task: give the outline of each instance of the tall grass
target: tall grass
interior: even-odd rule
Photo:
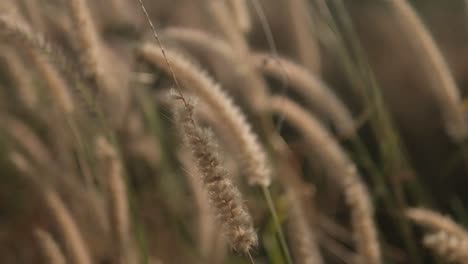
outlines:
[[[438,179],[424,168],[445,168],[445,154],[464,148],[466,132],[463,97],[463,82],[453,69],[457,67],[431,34],[430,23],[424,23],[419,9],[406,0],[375,1],[371,4],[341,0],[167,1],[115,0],[107,2],[84,0],[53,1],[4,0],[0,4],[0,171],[3,176],[0,188],[0,263],[122,263],[305,263],[432,263],[445,262],[468,263],[467,233],[460,218],[445,216],[438,212],[451,212],[450,203],[456,197],[458,215],[464,216],[466,194],[449,187],[464,184],[466,175],[457,162],[454,175],[445,176],[446,185],[432,184]],[[410,118],[418,114],[410,107],[400,109],[387,99],[389,86],[384,75],[401,66],[404,56],[410,56],[423,71],[408,71],[406,75],[424,81],[419,88],[428,98],[411,98],[415,105],[431,109],[431,121],[420,117],[418,124],[399,119],[393,112],[402,112]],[[387,52],[369,39],[376,25],[385,25],[385,19],[361,16],[364,9],[382,13],[400,27],[379,33],[399,42],[407,41],[414,50],[396,58],[386,58],[385,67],[376,62],[375,52]],[[407,135],[419,125],[431,130],[415,139]],[[437,140],[440,147],[430,146],[430,153],[418,153],[419,145],[431,145],[431,140]],[[402,98],[410,95],[403,81],[396,94]],[[437,157],[430,166],[419,160],[431,154]]]

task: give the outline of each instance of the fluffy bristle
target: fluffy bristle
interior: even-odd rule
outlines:
[[[226,237],[234,249],[247,254],[251,249],[257,245],[258,239],[253,227],[252,219],[243,202],[241,194],[230,178],[225,168],[224,168],[214,145],[211,133],[202,129],[193,118],[193,104],[189,103],[188,109],[185,105],[177,107],[176,114],[176,123],[180,126],[182,135],[184,139],[191,151],[199,170],[202,174],[202,180],[206,189],[207,189],[210,202],[216,212],[219,223],[223,227]]]

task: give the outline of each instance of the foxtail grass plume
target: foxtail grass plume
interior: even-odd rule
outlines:
[[[180,43],[184,46],[188,47],[189,50],[194,50],[196,51],[201,50],[205,52],[214,57],[218,58],[223,61],[240,63],[241,62],[236,61],[236,54],[231,46],[224,40],[220,38],[213,34],[200,30],[192,28],[184,27],[169,27],[163,30],[163,35]],[[236,64],[233,68],[235,68]]]
[[[85,242],[73,217],[62,201],[58,195],[55,191],[48,189],[50,190],[45,190],[44,194],[45,202],[51,213],[55,219],[58,229],[65,243],[66,247],[66,252],[70,257],[73,263],[86,264],[92,264],[93,262],[90,254]]]
[[[0,13],[0,39],[8,41],[10,43],[19,44],[31,49],[35,49],[44,54],[48,56],[48,58],[61,65],[66,64],[59,60],[63,59],[61,58],[51,46],[42,35],[35,32],[23,21],[12,15],[8,13]]]
[[[239,29],[240,31],[244,33],[248,33],[250,32],[252,28],[252,24],[249,11],[248,1],[246,0],[231,0],[227,2],[230,4],[230,5],[236,25]]]
[[[37,1],[33,0],[24,0],[23,3],[25,16],[30,24],[34,25],[35,29],[39,30],[41,32],[45,32],[46,30],[45,22],[41,12],[41,3]]]
[[[15,118],[4,118],[5,127],[12,138],[20,147],[24,149],[33,160],[37,164],[44,165],[50,165],[53,159],[51,154],[49,150],[46,146],[33,130],[24,122]]]
[[[88,5],[88,0],[69,0],[68,3],[71,16],[77,34],[76,35],[80,51],[80,59],[85,71],[86,76],[99,86],[103,86],[108,85],[107,81],[103,78],[103,64],[102,47],[96,27]]]
[[[175,116],[176,123],[180,128],[182,136],[191,151],[198,168],[202,175],[202,179],[204,186],[207,190],[210,202],[216,214],[219,223],[222,227],[226,237],[233,249],[240,252],[248,254],[252,248],[256,246],[258,242],[257,234],[254,231],[252,219],[243,202],[241,194],[229,177],[228,173],[223,166],[213,142],[212,136],[207,130],[202,130],[198,123],[193,118],[193,103],[188,101],[188,104],[176,107]]]
[[[320,53],[318,41],[314,27],[314,22],[310,12],[311,9],[309,1],[305,0],[290,0],[288,5],[289,13],[293,27],[292,27],[299,57],[303,66],[315,74],[320,74],[321,69]]]
[[[54,264],[66,264],[66,260],[64,255],[62,251],[57,243],[53,238],[50,233],[47,232],[41,229],[36,229],[34,233],[35,236],[37,240],[38,245],[39,245],[44,256],[44,261],[45,259],[47,263]]]
[[[227,1],[216,1],[209,0],[207,6],[208,4],[208,10],[213,20],[219,31],[235,50],[243,57],[247,55],[249,51],[249,47],[241,30],[241,29],[235,26],[236,20],[232,11],[231,13]]]
[[[5,41],[11,44],[20,46],[26,48],[28,53],[38,53],[37,55],[41,54],[47,61],[55,66],[58,71],[66,75],[66,77],[71,77],[75,83],[74,85],[78,85],[76,83],[83,83],[79,72],[69,60],[67,57],[62,54],[61,50],[52,45],[43,35],[31,29],[28,24],[9,13],[2,14],[0,16],[0,39]],[[61,100],[60,104],[63,104],[67,112],[72,107],[67,99],[64,91],[60,91],[60,94],[57,93],[57,98]],[[48,72],[47,81],[52,86],[50,72]],[[53,85],[59,85],[57,80],[53,80]],[[44,74],[44,69],[39,68],[39,70]]]
[[[458,263],[468,263],[468,232],[462,227],[447,216],[444,216],[437,212],[422,208],[411,208],[406,211],[406,216],[417,224],[430,230],[429,233],[424,236],[423,244],[448,261]]]
[[[29,49],[28,52],[37,68],[39,73],[41,74],[45,81],[50,92],[49,92],[54,101],[59,107],[59,109],[65,113],[71,113],[75,110],[74,102],[71,96],[70,91],[71,91],[66,81],[60,74],[60,73],[56,67],[48,61],[46,57],[35,49]]]
[[[166,54],[172,65],[173,70],[179,79],[182,86],[191,91],[212,110],[220,123],[224,123],[227,129],[232,132],[231,137],[237,142],[239,149],[238,155],[242,163],[245,167],[245,174],[249,183],[255,185],[268,186],[271,182],[271,173],[266,154],[256,135],[252,130],[240,108],[234,104],[233,100],[204,72],[172,50],[166,49]],[[156,46],[150,44],[146,44],[139,48],[139,52],[144,60],[170,74],[170,69],[164,58],[162,51]]]
[[[347,137],[353,136],[355,132],[355,126],[354,121],[350,112],[347,108],[334,93],[331,88],[326,86],[316,75],[302,66],[282,57],[273,57],[272,55],[264,53],[254,53],[252,59],[257,68],[265,74],[281,80],[286,72],[288,79],[290,89],[303,97],[311,108],[317,111],[319,117],[326,121],[330,120],[335,128],[337,129],[340,136]]]
[[[246,76],[244,77],[248,83],[248,89],[244,90],[244,96],[249,104],[249,107],[253,109],[253,111],[260,115],[264,113],[267,108],[268,88],[264,81],[261,78],[254,70],[254,66],[249,59],[251,52],[250,47],[242,31],[235,26],[235,19],[229,10],[227,1],[214,1],[210,0],[208,3],[208,8],[213,19],[214,24],[218,27],[220,33],[224,35],[224,37],[231,46],[237,56],[243,61],[243,65],[246,71]]]
[[[423,242],[424,246],[425,246],[444,259],[451,263],[468,264],[468,240],[466,236],[459,236],[442,231],[437,232],[428,234],[424,236]]]
[[[419,225],[432,230],[442,230],[449,233],[453,234],[462,235],[467,235],[465,229],[460,226],[451,219],[450,218],[439,213],[428,209],[420,208],[411,208],[406,210],[406,215],[409,219],[413,221]]]
[[[468,125],[466,124],[461,96],[458,88],[450,70],[441,52],[417,13],[406,0],[386,0],[393,9],[402,28],[406,33],[410,41],[427,71],[427,76],[431,82],[431,91],[434,97],[437,101],[443,118],[445,122],[447,133],[456,140],[461,140],[465,139],[468,133]]]
[[[289,235],[291,242],[291,248],[294,258],[298,264],[324,264],[317,241],[317,235],[315,231],[311,226],[304,212],[304,207],[302,202],[295,190],[292,189],[288,191],[289,210],[288,223]]]
[[[353,234],[357,248],[363,263],[367,263],[372,264],[381,263],[381,255],[376,227],[373,217],[374,213],[370,198],[370,195],[358,172],[356,167],[341,148],[337,142],[323,126],[311,115],[298,105],[291,100],[287,98],[279,96],[275,96],[270,99],[271,105],[271,110],[284,116],[285,120],[301,132],[307,144],[314,148],[314,154],[321,162],[328,175],[330,175],[343,191],[346,201],[351,210],[351,218],[353,229]]]
[[[130,214],[128,202],[127,187],[125,182],[123,169],[121,161],[115,148],[103,137],[99,137],[96,141],[96,149],[97,153],[104,165],[105,169],[104,171],[110,199],[110,206],[111,210],[110,214],[115,237],[117,241],[119,258],[121,263],[134,263],[132,257],[131,228],[130,229],[131,223],[129,215]]]
[[[235,50],[229,43],[213,34],[208,33],[194,28],[176,27],[171,27],[164,30],[164,35],[178,42],[192,51],[203,53],[218,60],[226,66],[222,70],[222,75],[227,71],[231,72],[229,78],[233,78],[236,83],[236,89],[238,89],[244,101],[248,103],[251,110],[256,111],[260,116],[264,111],[266,101],[264,97],[268,91],[268,87],[260,74],[254,69],[255,67],[250,60],[238,55]],[[250,55],[246,57],[250,58]]]
[[[212,250],[215,250],[220,239],[217,231],[220,227],[214,222],[216,221],[213,209],[207,201],[209,201],[209,196],[208,191],[204,186],[203,181],[202,183],[203,176],[198,169],[197,164],[191,156],[189,149],[184,147],[180,153],[179,158],[186,172],[188,182],[194,198],[194,202],[197,208],[197,227],[199,246],[201,253],[205,256],[209,256],[210,253],[213,254]]]
[[[11,78],[17,90],[17,95],[20,102],[26,107],[32,110],[36,108],[39,100],[38,93],[36,86],[31,78],[31,74],[28,71],[21,56],[13,49],[6,49],[0,55],[5,58],[6,62],[8,66]]]

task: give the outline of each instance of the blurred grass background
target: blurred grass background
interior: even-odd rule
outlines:
[[[428,263],[429,258],[417,240],[419,234],[402,218],[399,206],[426,206],[451,215],[460,223],[468,226],[468,194],[465,189],[468,184],[468,160],[464,160],[462,149],[447,136],[436,102],[427,91],[428,79],[421,63],[385,1],[366,0],[352,1],[339,1],[331,0],[327,2],[333,15],[335,27],[321,20],[319,11],[312,8],[310,12],[316,23],[315,33],[320,39],[321,77],[331,86],[357,119],[362,118],[362,125],[359,129],[359,142],[345,139],[341,141],[361,170],[373,194],[377,217],[388,263]],[[154,135],[161,147],[158,152],[160,162],[155,169],[130,154],[124,153],[126,167],[130,176],[129,183],[134,201],[132,208],[136,226],[152,226],[151,230],[142,227],[140,243],[148,255],[155,254],[165,263],[186,263],[194,255],[192,221],[196,210],[186,204],[192,198],[185,181],[181,167],[173,150],[175,140],[166,108],[157,105],[144,94],[135,99],[139,111],[145,113],[144,128]],[[31,230],[37,226],[53,227],[34,194],[35,190],[31,183],[16,176],[17,172],[7,160],[9,136],[1,135],[0,171],[2,175],[0,186],[0,263],[34,263],[37,252],[31,242]],[[468,92],[468,13],[464,1],[438,1],[420,0],[410,2],[424,21],[445,57],[463,96]],[[320,174],[320,164],[315,164],[308,148],[304,146],[293,129],[286,124],[281,134],[299,157],[306,181],[316,184],[315,198],[318,210],[344,224],[349,216],[335,187]],[[174,26],[186,26],[216,32],[202,5],[192,0],[160,0],[147,2],[150,14],[159,28]],[[291,16],[286,11],[287,1],[262,0],[280,54],[293,60],[300,60],[291,26]],[[132,31],[114,22],[116,14],[108,11],[105,1],[96,1],[91,4],[94,16],[106,42],[123,57],[128,56],[136,41]],[[261,192],[242,186],[265,246],[256,253],[261,259],[256,263],[282,263],[276,242],[270,218],[264,205],[257,205]],[[1,92],[2,112],[28,120],[45,143],[55,139],[46,126],[10,99],[10,91]],[[37,1],[42,10],[51,21],[46,33],[51,40],[60,42],[64,36],[54,33],[53,16],[67,16],[55,10],[63,1]],[[253,49],[268,51],[264,30],[259,24],[258,18],[253,14],[254,26],[248,38]],[[128,5],[131,23],[138,33],[148,27],[135,2]],[[0,87],[14,87],[8,75],[9,67],[4,59],[0,67]],[[375,165],[385,190],[379,189],[366,162],[367,157]],[[281,187],[275,186],[272,191],[281,217]],[[352,79],[362,85],[367,99],[357,98]],[[231,254],[227,263],[247,263],[245,258]],[[225,80],[229,72],[218,72],[207,66],[209,72],[218,74],[217,79]],[[339,12],[342,3],[352,19],[347,21]],[[159,82],[150,88],[158,90],[168,81],[160,76]],[[273,80],[267,81],[275,90],[282,86]],[[102,245],[102,263],[106,263],[106,246]],[[64,48],[72,44],[62,40]],[[290,93],[291,97],[301,100],[299,96]],[[331,36],[340,36],[343,43]],[[101,243],[96,236],[96,246]]]

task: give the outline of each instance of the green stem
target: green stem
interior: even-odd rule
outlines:
[[[384,197],[388,192],[387,187],[381,172],[378,167],[372,159],[370,154],[367,148],[358,135],[352,140],[353,147],[357,153],[357,158],[366,171],[368,172],[372,180],[373,185],[376,192],[379,196]]]
[[[278,238],[286,259],[286,263],[291,264],[293,264],[293,262],[288,248],[284,234],[282,230],[278,215],[277,214],[271,194],[270,190],[266,187],[263,186],[262,189],[263,193],[269,209],[272,216],[273,220],[278,236]]]

